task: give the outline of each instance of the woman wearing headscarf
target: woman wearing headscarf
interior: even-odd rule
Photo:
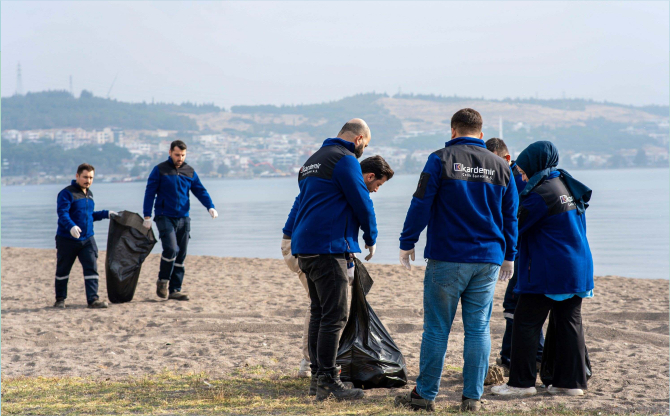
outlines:
[[[539,141],[528,146],[515,161],[519,169],[528,183],[520,195],[519,222],[519,276],[515,291],[519,296],[514,319],[509,380],[507,384],[493,387],[491,393],[499,395],[536,395],[536,355],[541,329],[550,311],[554,317],[556,350],[553,384],[548,387],[548,392],[554,394],[582,395],[587,386],[584,338],[581,315],[582,298],[593,297],[593,261],[586,235],[585,211],[591,196],[591,190],[562,169],[557,169],[559,157],[556,147],[549,141]]]

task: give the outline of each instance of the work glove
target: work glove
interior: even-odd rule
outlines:
[[[514,267],[514,261],[508,261],[504,260],[499,272],[499,280],[505,282],[509,280],[510,280],[513,275]]]
[[[81,234],[81,230],[80,227],[79,227],[75,225],[75,226],[70,229],[70,233],[73,237],[77,239],[79,238]]]
[[[298,258],[292,255],[291,248],[291,239],[282,239],[281,245],[281,249],[282,255],[288,267],[292,272],[297,273],[301,272],[298,262]]]
[[[218,217],[218,213],[217,212],[214,208],[210,208],[208,211],[212,218],[213,219],[217,218]]]
[[[151,218],[146,219],[146,217],[143,222],[143,226],[148,229],[150,229],[152,226],[152,222]]]
[[[118,214],[117,212],[113,211],[109,210],[111,211],[108,211],[108,218],[111,218],[113,216],[117,216]]]
[[[409,270],[411,270],[410,260],[410,256],[412,261],[415,261],[415,249],[413,248],[410,250],[404,250],[400,249],[399,259],[402,266],[403,266]]]
[[[369,250],[369,254],[365,257],[365,260],[368,261],[374,256],[376,249],[376,244],[375,244],[371,246],[365,245],[365,248]]]

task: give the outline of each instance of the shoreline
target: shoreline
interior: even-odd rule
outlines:
[[[295,378],[301,355],[301,335],[308,299],[295,274],[291,273],[281,259],[268,259],[202,256],[187,256],[184,289],[192,298],[187,302],[167,301],[155,297],[155,285],[160,255],[152,254],[145,260],[133,301],[100,310],[86,309],[83,273],[77,262],[70,275],[67,310],[52,309],[54,293],[55,250],[2,247],[2,377],[86,377],[118,379],[160,373],[166,369],[182,374],[205,371],[218,379],[225,379],[245,368],[257,368]],[[668,281],[661,279],[637,279],[614,276],[595,277],[596,297],[584,301],[583,312],[586,339],[594,373],[586,396],[578,400],[540,395],[524,399],[523,409],[539,411],[549,406],[564,406],[575,411],[601,410],[618,413],[668,413],[669,372],[667,356],[670,345]],[[370,264],[367,268],[375,282],[367,299],[404,355],[412,387],[418,373],[423,317],[423,266],[416,266],[409,271],[390,265]],[[462,384],[463,327],[461,315],[457,312],[450,338],[437,406],[445,406],[460,400]],[[502,303],[506,284],[497,284],[491,324],[492,347],[489,364],[495,364],[505,326]],[[508,401],[490,395],[488,386],[484,388],[489,412],[498,413],[509,407]],[[101,299],[106,297],[105,255],[98,257]],[[371,398],[381,398],[403,390],[369,390]]]

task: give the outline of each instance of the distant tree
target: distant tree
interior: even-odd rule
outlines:
[[[224,176],[225,176],[229,173],[230,169],[225,163],[221,163],[220,165],[219,163],[218,170],[217,168],[218,173]]]
[[[635,155],[633,162],[635,166],[642,167],[647,166],[649,163],[648,158],[645,151],[641,148],[637,151],[636,157]]]
[[[576,162],[576,166],[581,169],[582,168],[584,167],[587,160],[585,156],[584,155],[580,155],[577,159]]]
[[[608,162],[608,166],[612,168],[621,168],[626,166],[627,165],[626,160],[623,156],[617,153],[610,158]]]
[[[136,164],[137,165],[134,165],[130,171],[130,176],[132,177],[136,177],[140,175],[141,174],[141,170],[140,166]]]
[[[214,169],[212,161],[207,160],[205,161],[200,162],[198,168],[202,173],[207,174],[211,173]]]

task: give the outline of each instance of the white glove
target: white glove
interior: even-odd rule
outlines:
[[[376,244],[371,246],[365,245],[365,248],[369,250],[369,254],[365,257],[365,260],[368,261],[374,256],[376,249]]]
[[[80,227],[79,227],[75,225],[75,226],[70,229],[70,233],[73,237],[78,239],[79,238],[81,234],[81,230]]]
[[[212,218],[213,219],[217,218],[218,217],[218,213],[217,212],[214,208],[210,208],[208,211]]]
[[[499,280],[504,282],[510,280],[513,275],[514,267],[514,261],[508,261],[504,260],[499,272]]]
[[[404,250],[400,249],[399,258],[401,265],[408,269],[409,270],[411,270],[410,260],[410,256],[412,261],[415,261],[415,249],[413,248],[410,250]]]
[[[118,214],[117,212],[113,211],[109,210],[111,211],[108,211],[108,218],[111,218],[113,216],[117,216]]]
[[[143,226],[148,229],[150,229],[152,226],[152,221],[149,217],[149,219],[145,219],[143,222]]]
[[[298,262],[298,258],[292,255],[291,248],[291,239],[282,239],[281,245],[281,249],[282,255],[288,267],[292,272],[297,273],[301,272]]]

